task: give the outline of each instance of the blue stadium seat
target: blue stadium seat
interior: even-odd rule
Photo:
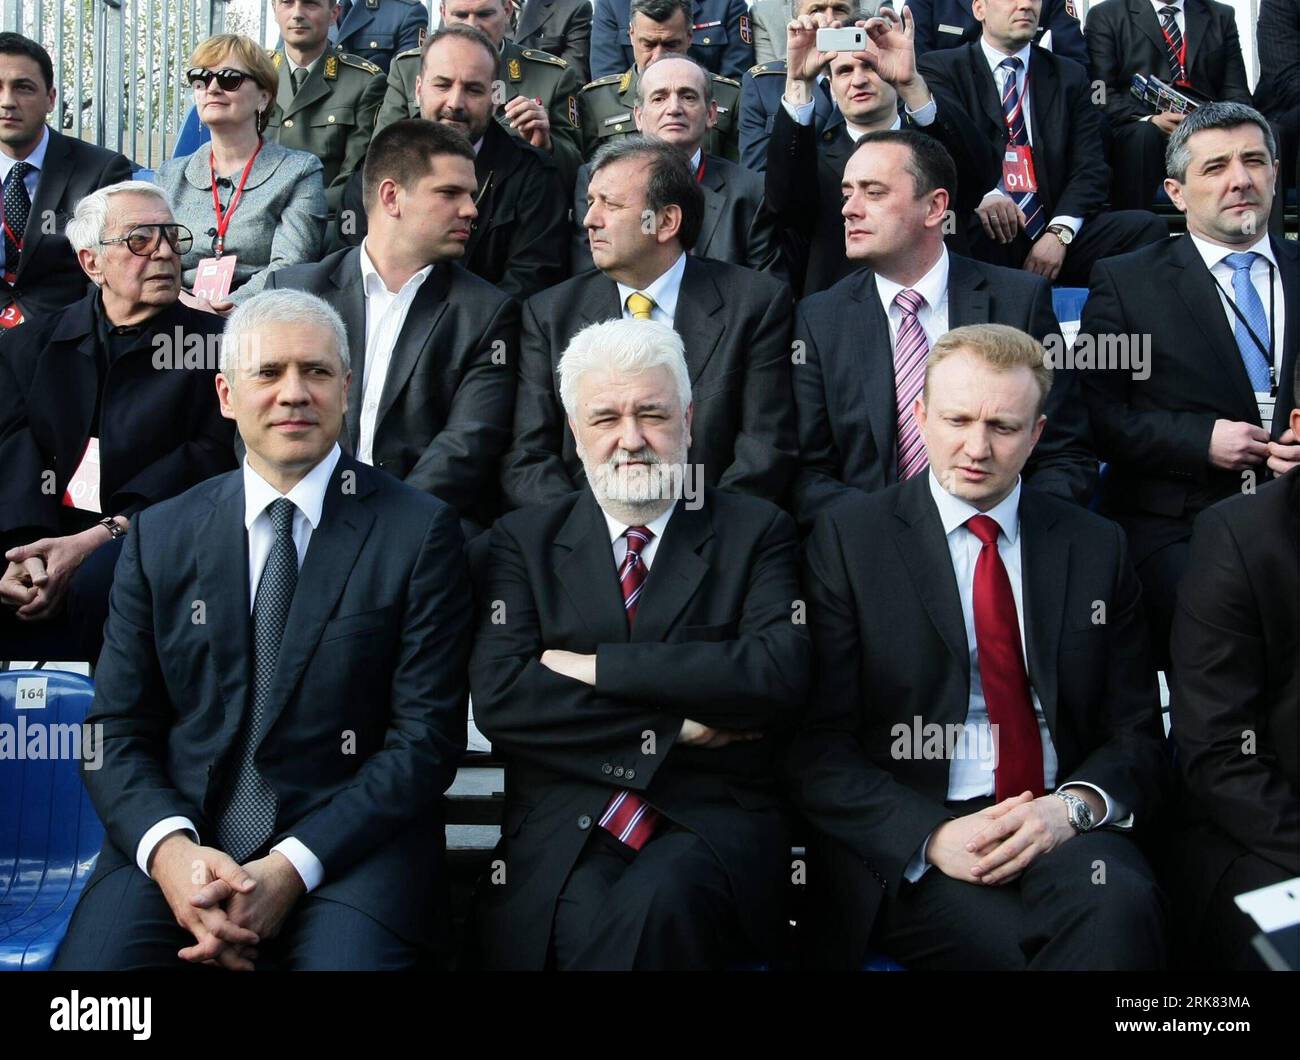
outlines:
[[[210,131],[198,119],[197,111],[192,105],[188,111],[180,133],[173,149],[173,158],[182,157],[193,153],[203,144],[210,140]]]
[[[1059,322],[1079,321],[1089,294],[1089,288],[1055,287],[1052,292],[1054,312]]]
[[[902,966],[882,954],[872,953],[867,956],[862,969],[865,972],[897,972],[907,970]]]
[[[48,970],[56,954],[86,880],[92,872],[103,837],[103,830],[82,783],[77,757],[50,757],[57,734],[70,732],[54,726],[80,726],[93,700],[93,685],[87,676],[63,671],[19,670],[0,673],[0,733],[10,746],[0,758],[0,884],[0,970]],[[27,759],[27,748],[34,750],[32,726],[42,727],[48,757]],[[44,707],[20,706],[16,701],[21,681],[26,702],[39,702],[32,692],[43,687]],[[16,756],[23,735],[23,759]]]

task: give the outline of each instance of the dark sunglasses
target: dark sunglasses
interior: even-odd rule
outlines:
[[[192,247],[193,239],[191,231],[183,225],[174,224],[145,224],[136,226],[123,236],[100,240],[101,245],[125,243],[131,253],[138,256],[149,256],[157,250],[164,237],[174,252],[183,255]]]
[[[214,71],[204,68],[192,68],[186,72],[186,79],[192,88],[209,88],[213,78],[224,92],[235,92],[241,87],[245,80],[252,80],[252,75],[242,71],[226,68]]]

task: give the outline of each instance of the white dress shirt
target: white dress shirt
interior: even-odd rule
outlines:
[[[677,506],[675,501],[665,512],[650,522],[644,525],[653,535],[648,543],[644,545],[640,554],[641,561],[648,572],[651,566],[666,527]],[[614,518],[602,509],[610,537],[616,570],[620,567],[627,553],[627,540],[625,535],[631,524],[624,523]]]
[[[949,328],[948,280],[949,270],[949,257],[946,248],[941,246],[940,256],[928,272],[910,289],[915,291],[926,301],[916,315],[931,347]],[[877,293],[888,320],[892,348],[896,345],[898,330],[901,324],[902,310],[895,302],[896,295],[908,288],[877,273],[875,279]]]
[[[621,283],[617,284],[623,319],[633,319],[633,315],[627,304],[628,295],[639,292],[646,295],[654,301],[655,305],[651,312],[651,319],[673,327],[678,298],[688,255],[683,252],[672,266],[645,288],[629,287]]]
[[[42,129],[41,139],[33,151],[23,161],[32,167],[24,176],[23,181],[33,206],[41,171],[43,168],[49,140],[49,128],[47,124]],[[0,151],[0,182],[7,184],[11,169],[18,160]],[[5,252],[2,238],[0,241],[0,273],[6,269]],[[19,239],[23,238],[24,233],[14,232]]]
[[[1012,589],[1020,631],[1022,658],[1029,659],[1025,635],[1021,547],[1018,512],[1022,485],[1020,480],[1004,500],[984,513],[943,489],[932,469],[926,476],[947,540],[962,609],[969,656],[970,686],[964,736],[957,746],[967,749],[994,747],[979,670],[974,607],[974,574],[983,543],[965,524],[974,515],[985,514],[999,525],[998,551]],[[954,755],[950,763],[947,802],[961,802],[995,795],[994,761],[972,753]],[[1054,790],[1058,776],[1058,759],[1039,696],[1031,686],[1031,698],[1042,746],[1045,790]],[[1075,781],[1070,786],[1085,786],[1095,791],[1104,802],[1105,812],[1094,828],[1116,821],[1116,827],[1131,828],[1131,816],[1101,789],[1087,782]],[[925,858],[929,837],[904,871],[906,880],[915,881],[928,869]]]
[[[1032,44],[1027,44],[1013,56],[1021,61],[1020,69],[1016,72],[1017,88],[1026,135],[1032,149],[1034,142],[1030,97],[1028,93],[1028,76]],[[999,110],[1001,106],[1000,99],[1005,95],[1006,83],[1011,73],[998,65],[1006,59],[1012,57],[996,50],[981,36],[980,45],[993,77],[994,83],[999,96]],[[1048,226],[1061,224],[1070,227],[1076,237],[1080,231],[1085,220],[1081,217],[1058,215],[1049,219]],[[988,194],[996,193],[1006,196],[1006,192],[995,186]],[[1034,174],[1037,179],[1037,167]]]
[[[286,494],[282,494],[254,470],[245,458],[243,469],[245,508],[245,524],[248,536],[250,615],[256,598],[256,587],[274,542],[275,532],[267,510],[271,503],[283,496],[295,504],[292,533],[300,568],[306,554],[312,533],[320,523],[327,487],[342,453],[336,443],[325,457]],[[281,853],[291,862],[309,892],[315,889],[323,879],[324,869],[318,858],[298,839],[288,836],[270,849]],[[147,831],[137,846],[137,866],[148,875],[148,862],[159,842],[173,831],[186,831],[196,843],[200,842],[196,826],[188,817],[174,816],[160,821]]]
[[[1175,21],[1181,34],[1186,40],[1185,14],[1183,0],[1152,0],[1152,4],[1156,17],[1157,26],[1163,30],[1163,20],[1160,12],[1161,8],[1169,6],[1176,8]]]
[[[1264,308],[1272,333],[1273,360],[1272,371],[1274,385],[1280,380],[1284,350],[1285,320],[1285,298],[1281,273],[1268,233],[1264,232],[1254,244],[1246,248],[1227,248],[1210,242],[1195,234],[1189,233],[1194,245],[1217,283],[1221,305],[1234,339],[1238,320],[1233,308],[1236,296],[1233,284],[1234,269],[1223,260],[1231,253],[1253,252],[1259,255],[1252,264],[1250,278]],[[1268,342],[1269,335],[1259,335],[1260,340]],[[1264,430],[1271,430],[1270,423],[1263,423]]]
[[[783,94],[781,101],[782,107],[798,125],[805,126],[812,124],[815,106],[815,99],[796,106],[789,102]],[[933,123],[937,110],[936,102],[932,99],[918,111],[907,110],[907,114],[917,126],[925,127]],[[870,130],[857,126],[845,119],[845,127],[848,134],[855,143]],[[902,127],[901,117],[896,117],[889,130],[896,130]]]
[[[301,66],[295,62],[288,54],[286,49],[285,54],[289,69],[291,81],[292,84],[292,73],[299,69],[303,69],[307,71],[309,77],[311,71],[319,64],[324,55],[323,51],[317,58],[305,66]],[[306,79],[304,77],[304,84]]]
[[[356,452],[357,459],[367,464],[373,464],[373,446],[379,408],[394,348],[415,297],[432,270],[432,263],[411,276],[397,292],[389,291],[367,252],[366,238],[361,244],[359,257],[365,302],[366,340],[364,355],[363,385]]]

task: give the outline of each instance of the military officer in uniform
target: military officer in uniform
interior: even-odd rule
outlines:
[[[633,113],[637,97],[637,86],[641,72],[654,60],[664,55],[694,55],[690,48],[691,0],[633,0],[631,20],[634,65],[621,74],[599,78],[582,88],[580,105],[584,146],[588,159],[607,141],[638,133]],[[739,161],[738,130],[740,85],[738,81],[714,73],[712,77],[714,99],[718,105],[716,121],[705,144],[705,152],[734,161]]]
[[[274,11],[281,35],[281,45],[270,55],[280,77],[277,95],[264,136],[284,147],[309,152],[321,160],[330,215],[336,215],[344,186],[352,171],[361,167],[384,93],[383,73],[373,62],[345,53],[327,39],[339,6],[335,0],[275,0]]]
[[[497,110],[497,119],[503,127],[538,148],[550,153],[566,189],[571,189],[583,156],[578,101],[581,85],[577,72],[563,58],[521,46],[508,38],[511,0],[449,0],[440,7],[443,24],[464,24],[483,31],[499,50],[498,79],[504,87],[506,97]],[[414,90],[421,66],[421,47],[397,55],[388,74],[387,89],[375,130],[404,118],[421,117]]]
[[[590,47],[592,8],[590,0],[526,0],[515,0],[516,17],[509,37],[522,47],[542,51],[565,59],[575,71],[582,84],[590,80]]]
[[[688,0],[683,4],[690,36],[690,55],[713,73],[738,79],[755,62],[750,14],[745,0]],[[631,19],[637,8],[643,5],[623,0],[595,0],[595,11],[591,34],[591,70],[596,79],[619,74],[635,61],[635,46],[631,39]],[[670,2],[658,0],[650,16],[661,22]]]
[[[419,46],[422,34],[428,27],[428,13],[423,0],[340,0],[335,41],[342,50],[374,62],[386,73],[394,56],[398,53]]]

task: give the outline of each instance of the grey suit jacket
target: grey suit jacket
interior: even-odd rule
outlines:
[[[491,524],[497,513],[497,464],[510,439],[515,389],[514,351],[518,348],[519,307],[510,297],[456,263],[437,264],[416,294],[394,346],[379,398],[373,447],[374,465],[455,507],[467,536]],[[295,266],[270,274],[266,289],[300,288],[320,296],[338,311],[348,332],[352,374],[341,446],[351,454],[357,446],[366,377],[366,305],[358,247],[330,254],[320,262]]]
[[[772,273],[786,282],[790,278],[776,233],[776,218],[764,205],[764,180],[762,176],[734,162],[711,155],[704,155],[705,170],[701,183],[705,198],[705,215],[700,234],[691,254]],[[574,202],[574,233],[571,246],[571,268],[574,274],[595,268],[583,222],[587,209],[586,199],[591,164],[584,164],[578,172]]]
[[[321,163],[313,154],[284,148],[268,140],[258,154],[225,238],[225,252],[237,256],[230,300],[239,304],[264,288],[267,274],[280,267],[318,260],[323,249],[327,213]],[[203,144],[194,154],[167,161],[160,166],[154,181],[170,196],[177,222],[187,226],[194,233],[194,243],[183,259],[183,285],[193,287],[198,261],[211,255],[215,228],[210,167],[211,145]],[[225,177],[219,174],[219,194],[224,208],[228,205],[239,177],[236,173],[228,186],[220,186]]]

